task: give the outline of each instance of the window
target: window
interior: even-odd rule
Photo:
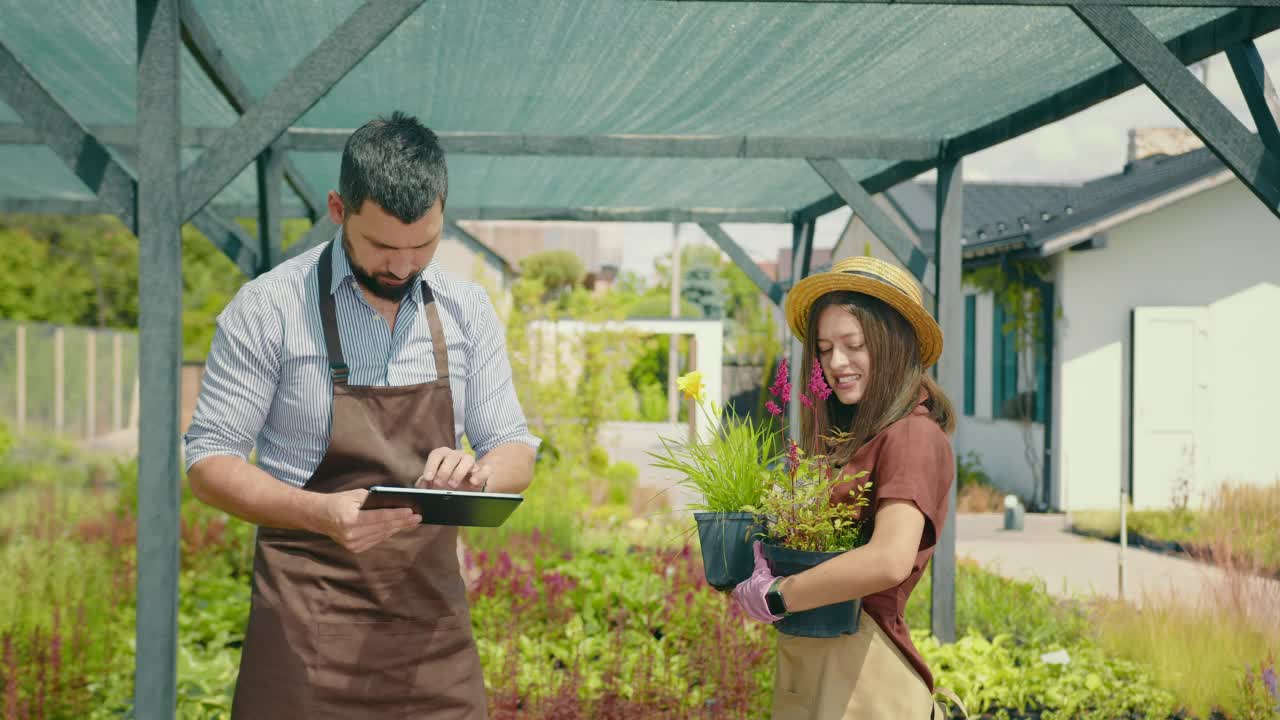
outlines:
[[[992,332],[992,418],[1020,419],[1027,412],[1034,422],[1045,422],[1048,409],[1049,358],[1053,333],[1052,309],[1046,309],[1041,319],[1044,337],[1041,343],[1019,349],[1016,335],[1011,322],[1009,328],[1004,327],[1010,320],[999,301],[993,303],[994,310]],[[1052,286],[1047,284],[1039,288],[1044,307],[1052,308]]]

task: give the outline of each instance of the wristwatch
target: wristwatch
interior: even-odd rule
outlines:
[[[770,613],[780,616],[786,616],[790,614],[787,609],[782,595],[779,588],[783,578],[777,578],[771,585],[765,596],[766,605]]]

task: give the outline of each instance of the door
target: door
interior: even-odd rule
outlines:
[[[1193,307],[1140,307],[1133,310],[1132,319],[1130,487],[1135,508],[1168,508],[1180,503],[1198,508],[1206,490],[1209,419],[1208,382],[1208,309]]]

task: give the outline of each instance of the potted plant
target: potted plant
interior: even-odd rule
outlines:
[[[870,504],[872,482],[858,482],[868,474],[864,471],[850,475],[835,467],[826,454],[805,454],[793,439],[788,439],[785,463],[773,471],[760,503],[752,509],[766,527],[761,550],[775,575],[786,576],[797,574],[869,541],[869,524],[864,510]],[[788,615],[774,625],[781,633],[808,637],[834,637],[857,632],[862,601],[856,599]],[[812,408],[814,402],[827,400],[831,392],[825,381],[820,365],[815,360],[805,394],[801,394],[802,403]],[[767,408],[775,415],[781,415],[790,401],[791,387],[784,362],[770,391],[782,404],[770,401]],[[849,497],[840,502],[833,502],[832,492],[835,485],[851,481]],[[823,440],[828,447],[848,439],[845,433],[835,431]]]
[[[751,418],[735,416],[713,425],[717,429],[711,437],[685,443],[660,437],[665,452],[648,454],[655,458],[654,466],[680,473],[679,485],[691,489],[700,500],[692,504],[707,583],[717,590],[728,591],[751,575],[753,568],[752,542],[764,533],[758,517],[751,511],[762,503],[770,468],[778,462],[771,423],[756,423]],[[701,411],[709,417],[720,417],[720,408],[704,406],[705,394],[700,373],[694,371],[679,378],[678,387],[685,397],[696,401]]]

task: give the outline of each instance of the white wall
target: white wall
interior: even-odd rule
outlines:
[[[1110,229],[1105,249],[1060,255],[1057,290],[1063,313],[1058,325],[1056,404],[1059,422],[1055,475],[1059,502],[1073,509],[1117,506],[1120,484],[1128,477],[1130,311],[1137,306],[1207,306],[1214,318],[1210,332],[1214,368],[1210,376],[1214,428],[1207,442],[1211,472],[1215,479],[1270,483],[1280,471],[1270,409],[1280,405],[1280,384],[1270,380],[1277,351],[1277,318],[1280,314],[1276,285],[1280,283],[1280,223],[1236,180]]]

